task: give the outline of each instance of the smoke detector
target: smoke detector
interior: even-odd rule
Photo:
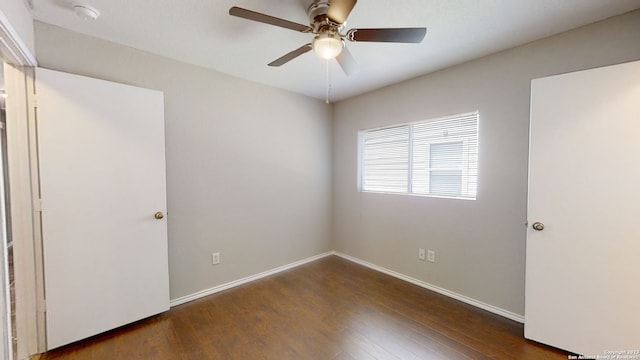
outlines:
[[[74,10],[76,14],[76,15],[83,19],[90,20],[95,20],[100,16],[100,12],[92,6],[80,4],[76,4],[72,6]]]

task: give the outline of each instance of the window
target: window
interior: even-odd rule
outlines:
[[[360,133],[360,191],[399,193],[470,199],[475,199],[477,190],[478,130],[479,117],[478,112],[471,113],[371,130],[365,130]]]

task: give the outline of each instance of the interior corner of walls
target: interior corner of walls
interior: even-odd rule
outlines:
[[[428,290],[441,294],[462,302],[490,312],[520,323],[524,323],[525,319],[524,316],[475,299],[449,290],[423,281],[383,267],[334,250],[333,254],[350,261],[380,272],[421,287]]]
[[[335,254],[335,251],[329,251],[287,264],[259,273],[235,280],[209,288],[198,291],[194,293],[176,298],[170,300],[170,306],[173,307],[192,301],[229,289],[242,285],[291,269]]]

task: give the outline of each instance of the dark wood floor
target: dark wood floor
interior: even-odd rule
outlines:
[[[85,341],[43,354],[41,359],[318,359],[565,359],[569,354],[523,339],[523,325],[336,257],[332,256],[282,273],[173,308],[168,312]]]

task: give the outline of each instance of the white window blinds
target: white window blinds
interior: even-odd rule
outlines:
[[[362,157],[363,170],[363,177],[366,190],[371,191],[404,192],[409,192],[408,184],[409,156],[409,128],[405,126],[401,126],[377,130],[375,131],[365,132],[362,139],[365,150]]]
[[[470,199],[476,199],[478,166],[478,111],[449,117],[378,129],[363,131],[360,135],[360,186],[362,191],[402,193]]]

